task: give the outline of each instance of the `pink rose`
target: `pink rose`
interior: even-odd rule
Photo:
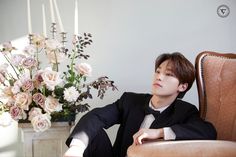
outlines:
[[[45,99],[46,99],[44,95],[40,93],[35,93],[33,96],[33,100],[36,104],[41,106],[43,108],[46,106],[44,105],[45,103]]]
[[[22,119],[26,119],[26,113],[20,108],[16,106],[12,106],[10,109],[10,113],[13,119],[16,120]]]
[[[23,82],[22,87],[23,91],[28,92],[29,92],[33,91],[34,87],[33,81],[31,80],[27,80]]]
[[[26,59],[25,57],[22,61],[22,66],[25,68],[29,69],[37,66],[37,62],[34,58],[28,57]]]
[[[29,93],[23,92],[18,93],[15,97],[15,105],[19,107],[24,110],[29,110],[29,106],[32,102],[32,97]]]

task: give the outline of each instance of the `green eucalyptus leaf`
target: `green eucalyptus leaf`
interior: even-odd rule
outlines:
[[[66,83],[64,86],[64,88],[68,88],[73,86],[73,83]]]

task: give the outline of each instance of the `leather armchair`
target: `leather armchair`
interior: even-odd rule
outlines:
[[[199,106],[200,116],[204,119],[211,122],[216,127],[217,133],[217,140],[195,140],[173,141],[162,141],[150,142],[137,146],[133,145],[129,147],[127,153],[128,157],[147,157],[170,156],[172,157],[177,156],[197,156],[204,157],[202,156],[227,157],[225,156],[231,157],[236,156],[236,54],[225,54],[214,52],[205,51],[197,55],[195,62],[196,72],[196,79],[198,91],[199,101]]]

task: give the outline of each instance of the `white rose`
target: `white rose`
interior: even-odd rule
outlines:
[[[42,132],[50,128],[51,127],[51,123],[50,119],[51,119],[50,115],[46,114],[40,114],[36,116],[31,120],[31,123],[33,127],[36,132]]]
[[[54,50],[59,49],[63,46],[62,45],[58,40],[52,39],[50,39],[46,41],[46,48],[50,51]]]
[[[11,88],[12,93],[15,94],[19,93],[20,91],[20,86],[16,85],[18,84],[13,84],[15,85]]]
[[[28,112],[29,116],[28,120],[30,120],[31,121],[34,117],[42,114],[42,109],[35,107],[31,108],[31,109],[29,113]]]
[[[36,53],[36,49],[34,45],[27,45],[29,46],[25,47],[24,52],[30,55],[34,55]]]
[[[0,83],[4,83],[6,79],[5,78],[3,74],[1,72],[0,75]]]
[[[10,99],[15,95],[12,93],[12,86],[7,86],[9,87],[6,87],[3,89],[1,95],[0,93],[0,97]]]
[[[21,64],[23,59],[27,57],[26,56],[21,54],[14,54],[11,59],[11,63],[16,66],[22,65]]]
[[[41,76],[44,82],[49,90],[53,91],[56,85],[60,84],[62,81],[59,75],[59,72],[54,71],[47,69],[45,70],[43,71],[45,72],[42,72]]]
[[[33,34],[32,39],[32,44],[37,48],[39,48],[44,47],[45,43],[45,38],[41,35],[37,34]]]
[[[60,63],[64,61],[66,57],[66,55],[64,53],[56,51],[57,52],[52,51],[48,51],[50,52],[47,52],[47,56],[50,63]]]
[[[62,104],[59,103],[58,99],[54,98],[51,96],[50,96],[46,98],[45,102],[45,106],[44,110],[48,113],[51,113],[55,111],[61,111],[62,109]]]
[[[77,91],[75,87],[71,86],[73,87],[66,88],[64,91],[64,99],[68,101],[69,102],[71,102],[76,101],[79,96],[79,92]]]
[[[9,65],[6,63],[2,64],[0,66],[0,73],[4,74],[7,73],[7,69]]]
[[[75,70],[79,73],[86,76],[91,76],[92,70],[92,68],[89,64],[85,63],[82,63],[75,65]]]

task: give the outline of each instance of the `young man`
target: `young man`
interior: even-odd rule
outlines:
[[[199,112],[195,106],[180,99],[184,96],[187,91],[191,88],[195,78],[194,66],[180,53],[174,53],[170,54],[162,54],[156,59],[155,68],[155,72],[152,87],[152,95],[148,94],[124,93],[119,100],[111,104],[101,108],[97,108],[89,112],[83,117],[82,117],[65,143],[70,147],[65,154],[65,157],[88,157],[125,157],[127,149],[132,143],[137,144],[142,144],[144,140],[156,139],[173,140],[210,139],[216,139],[216,131],[212,124],[202,120],[199,116]],[[114,145],[112,146],[108,137],[103,129],[106,129],[115,124],[120,124],[120,125]]]

